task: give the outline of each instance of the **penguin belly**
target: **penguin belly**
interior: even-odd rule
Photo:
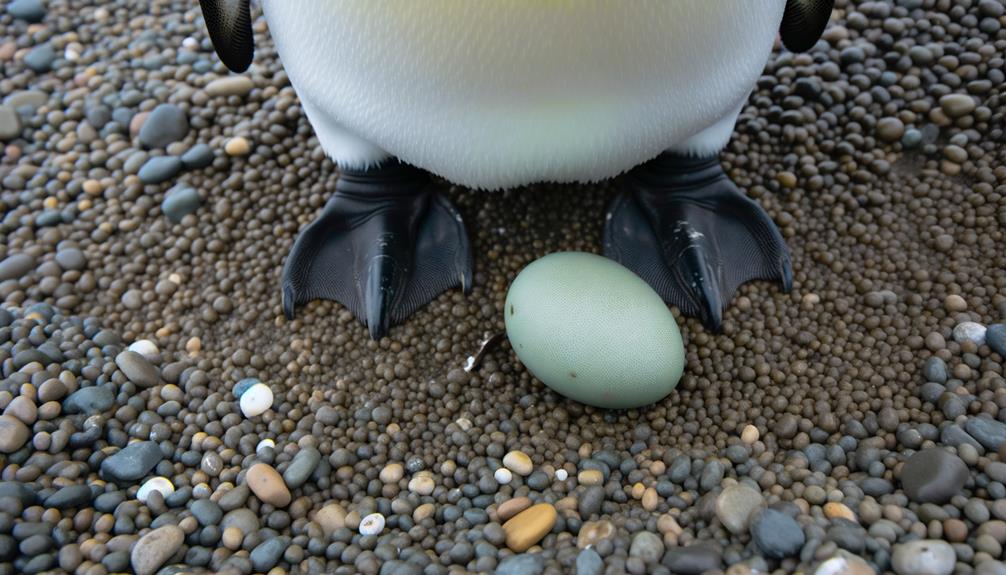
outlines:
[[[742,105],[767,62],[783,13],[785,0],[415,0],[263,0],[264,11],[284,67],[327,153],[340,162],[339,138],[359,139],[404,161],[471,188],[499,189],[539,181],[595,181],[617,175],[683,142],[735,112]]]

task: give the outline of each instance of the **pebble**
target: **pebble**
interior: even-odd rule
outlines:
[[[264,573],[269,572],[277,565],[290,544],[290,539],[286,537],[273,537],[267,539],[255,547],[249,555],[251,562],[251,566],[256,573]]]
[[[184,168],[190,170],[201,169],[209,166],[213,163],[215,155],[213,149],[205,143],[198,143],[187,150],[180,158]]]
[[[599,520],[597,521],[587,521],[583,523],[577,536],[577,547],[581,549],[597,546],[603,540],[608,539],[615,535],[616,531],[614,524],[607,520]]]
[[[153,360],[159,357],[160,351],[155,343],[146,339],[141,339],[130,344],[127,349],[141,355],[149,360]]]
[[[103,412],[111,408],[115,403],[115,396],[113,392],[109,387],[103,386],[92,386],[82,388],[72,394],[63,401],[63,411],[68,414],[82,413],[86,415],[91,415]]]
[[[503,524],[503,529],[506,534],[506,545],[514,552],[521,553],[540,541],[555,525],[557,518],[557,510],[549,503],[539,503],[519,513]]]
[[[58,250],[53,259],[65,270],[84,270],[87,266],[87,260],[82,250],[71,247],[67,247]]]
[[[360,522],[359,527],[359,531],[361,535],[377,535],[384,531],[385,525],[385,519],[383,515],[379,513],[373,513],[364,517]]]
[[[676,575],[699,575],[707,571],[719,570],[722,566],[722,560],[720,552],[712,548],[700,545],[694,545],[686,547],[673,547],[669,548],[660,563]]]
[[[655,563],[660,560],[664,552],[664,545],[660,538],[656,534],[645,531],[640,531],[633,536],[629,551],[629,557],[637,557],[646,563]]]
[[[142,388],[146,388],[158,385],[161,381],[160,375],[156,367],[144,356],[134,351],[126,350],[119,353],[115,358],[115,362],[118,367],[129,380]]]
[[[581,550],[578,554],[575,565],[576,569],[576,575],[602,575],[604,570],[604,565],[603,560],[597,552],[591,548]]]
[[[246,472],[245,482],[258,499],[275,507],[280,508],[285,507],[291,503],[291,495],[281,475],[271,466],[265,463],[256,463]]]
[[[313,520],[318,523],[326,537],[332,536],[331,534],[345,526],[345,519],[347,512],[338,503],[329,503],[317,511]]]
[[[504,522],[522,511],[530,507],[534,502],[528,497],[516,497],[505,501],[498,506],[497,510],[497,514],[500,520]]]
[[[986,338],[987,329],[984,325],[974,322],[969,321],[958,324],[953,330],[953,337],[954,341],[961,343],[968,341],[972,342],[979,346],[984,345]]]
[[[192,502],[189,509],[195,518],[199,521],[200,525],[207,526],[214,525],[219,525],[223,517],[223,511],[217,503],[208,499],[199,499]]]
[[[141,502],[146,503],[151,493],[155,491],[159,492],[165,499],[176,492],[174,486],[170,480],[166,477],[158,476],[149,479],[142,484],[136,494],[136,498]]]
[[[50,508],[65,510],[65,509],[82,508],[87,505],[91,504],[93,497],[90,486],[79,484],[73,484],[61,488],[45,499],[44,506]]]
[[[0,453],[13,453],[21,448],[28,440],[31,436],[31,430],[20,420],[9,415],[0,415]]]
[[[953,572],[957,556],[952,546],[943,540],[923,539],[900,544],[894,546],[891,561],[892,569],[899,575],[949,575]]]
[[[905,130],[905,125],[900,119],[893,117],[887,117],[878,121],[877,126],[877,132],[878,138],[882,141],[890,143],[899,141],[904,136]]]
[[[132,443],[101,462],[101,470],[102,476],[122,484],[132,483],[142,478],[164,458],[163,454],[158,444],[152,441],[142,441]]]
[[[507,453],[503,458],[503,465],[515,474],[522,476],[529,476],[533,470],[533,463],[528,455],[519,450],[515,450]]]
[[[156,156],[147,160],[139,170],[138,175],[140,179],[144,184],[153,185],[169,181],[177,175],[181,170],[183,166],[179,158],[172,156]]]
[[[305,484],[318,466],[321,460],[321,453],[315,447],[305,447],[297,453],[283,474],[283,479],[287,487],[291,489],[295,489]]]
[[[814,575],[876,575],[876,571],[868,564],[860,558],[848,555],[840,555],[828,559],[819,565],[817,569],[814,571]]]
[[[147,148],[166,148],[169,144],[184,139],[189,133],[189,123],[186,113],[179,107],[173,104],[160,104],[153,109],[143,122],[138,134],[139,143]]]
[[[251,149],[251,144],[246,138],[238,136],[230,139],[226,143],[224,149],[225,153],[229,156],[235,157],[244,156],[250,153]]]
[[[29,50],[25,55],[23,61],[30,69],[37,73],[44,73],[49,71],[52,67],[57,57],[55,49],[48,42],[37,46]]]
[[[258,383],[253,385],[239,397],[240,408],[245,417],[251,418],[262,414],[269,410],[272,406],[274,399],[273,393],[270,387],[262,383]]]
[[[940,358],[936,356],[930,356],[923,365],[922,373],[926,381],[938,383],[942,384],[947,382],[948,377],[948,369],[946,363]]]
[[[1006,359],[1006,323],[998,323],[988,326],[986,333],[986,342],[989,347],[1002,358]]]
[[[46,10],[42,0],[13,0],[7,4],[7,13],[13,17],[19,19],[32,23],[37,23],[42,21],[46,14]]]
[[[210,82],[205,86],[205,90],[208,95],[212,97],[225,96],[244,96],[248,94],[254,86],[252,79],[247,76],[241,75],[237,76],[230,76],[216,79]]]
[[[0,141],[10,140],[20,136],[22,127],[20,117],[15,109],[6,105],[0,105]]]
[[[7,256],[0,263],[0,281],[4,281],[12,279],[19,279],[35,268],[36,264],[35,258],[27,254],[16,254],[18,253]]]
[[[173,223],[177,224],[181,222],[185,216],[195,212],[202,205],[202,200],[198,192],[192,187],[183,184],[174,187],[166,193],[165,197],[161,205],[161,209],[165,216]]]
[[[185,533],[181,528],[175,525],[164,525],[149,532],[138,540],[132,548],[130,555],[131,564],[136,575],[152,575],[170,558],[178,551],[184,541]]]
[[[826,517],[830,519],[843,519],[852,522],[856,522],[857,520],[855,513],[847,506],[840,502],[829,502],[824,505],[823,510]]]
[[[1006,424],[992,418],[983,416],[976,416],[967,418],[965,425],[965,431],[986,449],[993,451],[999,451],[1006,442]]]
[[[750,528],[752,539],[763,554],[771,558],[780,559],[798,554],[806,540],[803,530],[793,518],[786,514],[774,509],[765,509],[754,516]]]
[[[495,575],[537,575],[541,574],[544,568],[545,564],[544,558],[538,553],[520,553],[522,554],[508,556],[501,562],[495,571]]]
[[[941,97],[939,101],[940,106],[947,116],[954,119],[970,114],[975,110],[976,106],[975,100],[970,96],[963,94],[948,94]]]
[[[512,472],[508,468],[502,467],[497,469],[494,473],[494,477],[495,481],[501,485],[505,485],[510,483],[513,478]]]
[[[395,484],[403,478],[404,474],[404,469],[401,463],[389,463],[380,471],[379,478],[383,484]]]
[[[603,503],[605,498],[605,492],[603,487],[599,486],[591,486],[583,491],[578,500],[578,511],[581,518],[585,520],[600,512]]]
[[[929,448],[912,454],[902,467],[900,478],[905,494],[913,501],[921,503],[944,503],[961,491],[969,476],[966,464],[957,456],[941,448]]]
[[[749,520],[753,512],[760,508],[764,503],[764,499],[761,493],[743,484],[738,484],[725,488],[717,498],[715,508],[717,519],[731,532],[735,534],[745,533],[748,529]]]

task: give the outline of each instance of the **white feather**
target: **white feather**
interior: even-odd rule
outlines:
[[[781,19],[785,0],[263,0],[266,17],[284,65],[326,152],[344,166],[367,165],[390,154],[460,184],[482,188],[503,188],[538,181],[594,181],[611,177],[676,146],[699,154],[726,144],[737,112],[766,64]]]

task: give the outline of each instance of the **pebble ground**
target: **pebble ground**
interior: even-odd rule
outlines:
[[[562,399],[526,373],[505,341],[489,347],[471,372],[463,368],[485,339],[504,330],[502,307],[507,287],[524,265],[554,250],[598,251],[604,209],[619,185],[538,185],[502,193],[479,193],[437,183],[460,208],[475,244],[476,282],[471,296],[447,292],[377,343],[339,304],[318,301],[301,308],[295,321],[282,319],[279,286],[281,265],[297,233],[320,211],[337,177],[336,167],[324,157],[275,54],[263,21],[256,22],[258,52],[251,72],[231,79],[211,51],[196,2],[171,1],[13,0],[0,11],[0,372],[0,573],[224,573],[627,573],[1002,574],[1006,529],[1006,166],[1004,162],[1006,18],[1001,0],[839,1],[822,42],[808,54],[774,53],[722,158],[731,176],[769,211],[792,247],[795,278],[791,295],[761,281],[740,288],[718,335],[682,318],[688,363],[679,389],[650,408],[607,413]]]

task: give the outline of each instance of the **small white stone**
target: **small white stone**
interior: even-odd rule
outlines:
[[[555,471],[555,478],[559,481],[565,481],[568,477],[568,473],[565,469],[561,468]]]
[[[385,526],[385,519],[383,515],[379,513],[372,513],[362,519],[359,525],[359,531],[361,535],[376,535],[381,533]]]
[[[199,46],[199,41],[192,37],[186,37],[182,42],[182,46],[187,49],[193,51],[198,50]]]
[[[953,331],[953,338],[956,342],[961,343],[966,340],[971,341],[980,346],[984,344],[986,339],[986,333],[987,329],[984,325],[974,322],[969,321],[958,324]]]
[[[177,285],[180,285],[182,282],[182,278],[179,274],[175,273],[173,273],[168,276],[168,280]]]
[[[262,440],[257,444],[256,448],[256,452],[268,447],[269,448],[275,448],[275,442],[271,439],[266,438]]]
[[[146,503],[149,496],[153,491],[159,491],[165,499],[176,491],[170,480],[165,477],[159,476],[150,479],[143,483],[137,492],[136,497],[140,502]]]
[[[128,349],[141,355],[148,359],[156,357],[159,352],[159,349],[155,343],[149,340],[144,339],[142,340],[138,340],[129,345]]]
[[[240,408],[243,414],[247,417],[254,417],[260,415],[270,409],[272,405],[274,397],[270,387],[264,384],[259,383],[252,386],[240,396]]]
[[[79,53],[73,49],[67,48],[64,53],[64,59],[70,61],[74,61],[79,59]]]
[[[494,477],[497,482],[502,485],[506,485],[512,481],[512,473],[510,470],[501,467],[494,472]]]

